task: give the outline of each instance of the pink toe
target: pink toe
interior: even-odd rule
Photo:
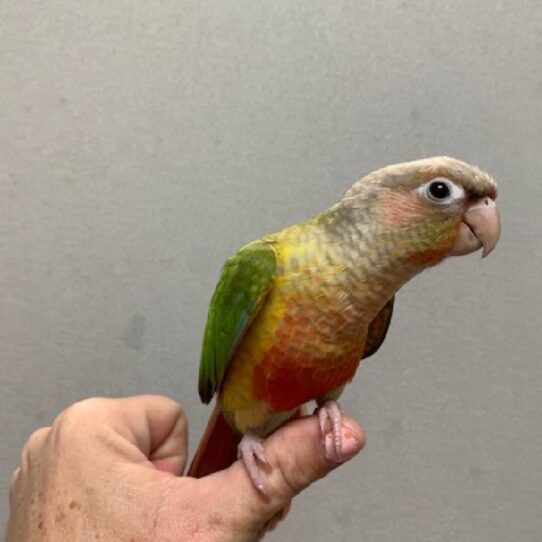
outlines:
[[[353,437],[345,435],[344,430],[341,430],[341,452],[339,457],[336,452],[335,442],[332,434],[328,433],[325,438],[325,457],[329,460],[341,463],[350,459],[360,451],[363,444]]]

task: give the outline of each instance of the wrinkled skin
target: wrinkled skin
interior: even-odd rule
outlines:
[[[187,457],[187,422],[181,407],[172,400],[157,396],[140,396],[122,399],[89,399],[71,406],[58,417],[51,427],[39,429],[30,438],[22,451],[20,467],[13,474],[10,497],[11,513],[7,530],[7,542],[38,540],[61,542],[105,541],[110,542],[138,542],[159,540],[163,542],[198,541],[242,542],[259,540],[285,516],[294,496],[314,481],[324,476],[338,465],[327,461],[318,438],[320,429],[316,417],[298,419],[278,430],[264,442],[266,452],[275,467],[265,475],[271,496],[263,496],[254,488],[241,464],[237,462],[227,469],[200,479],[181,477]],[[364,445],[364,433],[356,423],[347,418],[342,421],[346,460],[354,456]]]

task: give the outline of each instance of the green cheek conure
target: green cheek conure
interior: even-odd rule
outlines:
[[[500,236],[500,219],[495,203],[497,188],[493,178],[477,168],[450,157],[435,157],[386,167],[373,172],[354,184],[337,204],[315,217],[249,243],[226,262],[210,305],[202,350],[199,377],[199,395],[206,404],[217,394],[215,409],[189,472],[193,476],[201,476],[229,466],[239,453],[255,486],[262,492],[266,491],[259,464],[266,462],[262,439],[283,423],[295,416],[301,406],[312,399],[317,402],[323,439],[329,423],[334,445],[330,460],[339,460],[341,456],[341,412],[336,402],[346,384],[351,381],[361,360],[375,353],[385,336],[391,320],[395,292],[412,277],[450,256],[468,254],[481,248],[485,257],[493,250]]]

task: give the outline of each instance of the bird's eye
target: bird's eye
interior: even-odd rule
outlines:
[[[462,187],[445,178],[436,178],[420,186],[419,191],[424,197],[433,203],[441,205],[447,205],[455,203],[464,197],[464,191]]]
[[[434,199],[439,200],[443,200],[449,197],[450,193],[450,189],[448,185],[444,182],[440,181],[434,181],[430,183],[428,189],[430,194]]]

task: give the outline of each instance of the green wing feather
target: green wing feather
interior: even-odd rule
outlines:
[[[394,295],[384,306],[373,320],[369,326],[367,338],[362,359],[365,359],[374,354],[379,349],[385,338],[391,321],[393,311],[394,299]]]
[[[222,381],[233,352],[261,307],[269,291],[276,272],[276,254],[271,241],[255,241],[245,246],[226,262],[210,304],[202,349],[199,376],[199,395],[204,403],[209,403]]]

